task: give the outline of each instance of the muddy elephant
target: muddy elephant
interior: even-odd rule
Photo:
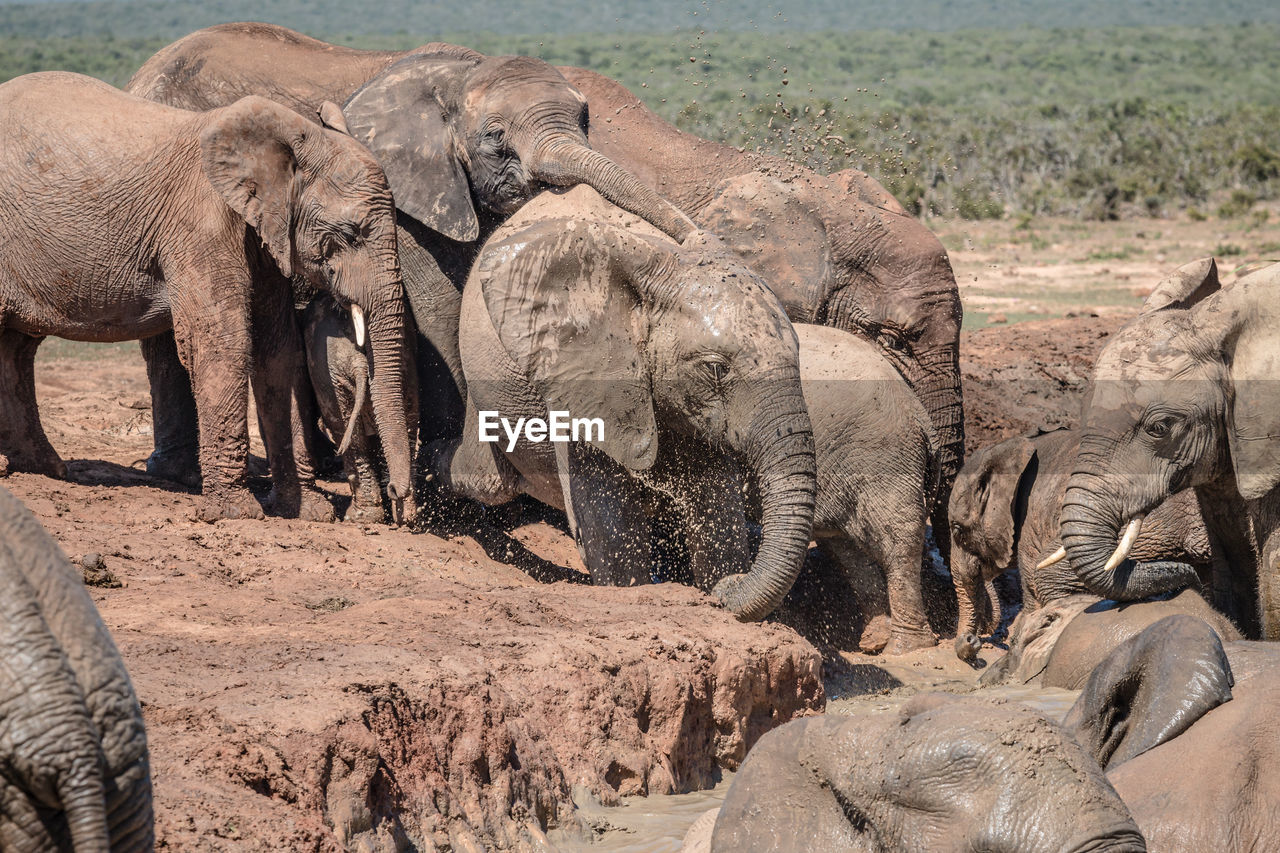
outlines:
[[[1134,600],[1197,581],[1193,569],[1150,570],[1128,558],[1128,550],[1148,513],[1175,491],[1194,487],[1211,537],[1219,543],[1231,573],[1226,609],[1249,636],[1280,640],[1280,414],[1280,360],[1280,263],[1249,274],[1221,290],[1214,261],[1207,259],[1182,266],[1152,292],[1141,315],[1117,332],[1098,356],[1091,391],[1086,395],[1078,456],[1064,496],[1060,533],[1070,564],[1090,591],[1115,600]]]
[[[595,583],[621,585],[650,582],[655,552],[649,524],[659,510],[677,515],[669,527],[683,532],[693,576],[743,620],[761,620],[777,606],[799,573],[812,532],[816,480],[813,436],[802,393],[795,333],[775,295],[739,259],[708,236],[675,243],[609,204],[587,187],[578,187],[562,195],[546,193],[526,205],[486,243],[464,290],[460,343],[468,390],[467,421],[463,437],[433,450],[431,470],[449,489],[488,503],[502,503],[522,492],[565,511]],[[743,480],[754,486],[761,506],[762,539],[753,564],[748,553]],[[563,441],[549,440],[548,422],[521,430],[521,422],[556,417],[583,420],[582,433],[562,422]]]
[[[150,851],[153,843],[152,797],[147,742],[140,705],[123,662],[84,585],[57,545],[20,501],[0,487],[0,661],[0,816],[0,849],[14,853],[41,853],[52,850],[99,851]]]
[[[1186,616],[1173,616],[1156,623],[1119,646],[1093,672],[1063,724],[1103,767],[1153,851],[1226,850],[1280,850],[1280,828],[1275,820],[1274,805],[1280,798],[1280,780],[1274,770],[1280,760],[1280,740],[1274,710],[1280,700],[1280,657],[1271,643],[1222,642],[1219,634],[1202,621]]]
[[[777,158],[748,153],[683,132],[661,119],[619,83],[586,68],[560,67],[562,74],[583,93],[592,107],[592,146],[649,184],[740,254],[777,292],[793,321],[828,325],[858,334],[875,344],[909,382],[928,411],[940,443],[942,481],[932,527],[945,560],[948,556],[947,496],[964,454],[963,410],[958,352],[962,310],[956,281],[945,249],[936,237],[867,174],[851,168],[826,176]]]
[[[1088,594],[1071,595],[1035,609],[1024,610],[1011,626],[1007,653],[987,669],[979,680],[985,686],[1004,683],[1030,684],[1073,690],[1081,688],[1097,665],[1118,646],[1157,622],[1174,615],[1188,616],[1210,625],[1224,641],[1240,640],[1241,634],[1232,622],[1213,608],[1195,590],[1185,589],[1175,594],[1134,602],[1116,602]]]
[[[327,294],[314,298],[302,312],[302,332],[308,372],[316,397],[320,415],[336,445],[352,495],[343,520],[365,523],[384,523],[387,518],[383,487],[387,474],[376,422],[369,407],[368,365],[357,331],[348,312],[342,311]],[[405,418],[413,435],[416,431],[418,409],[412,395],[406,395]],[[412,387],[417,383],[411,364],[405,383]]]
[[[404,368],[409,340],[391,197],[383,171],[365,149],[346,135],[322,129],[273,102],[253,96],[204,115],[157,105],[80,75],[53,72],[23,76],[0,86],[0,109],[14,119],[0,128],[0,194],[7,202],[0,222],[0,448],[9,468],[63,476],[66,470],[41,428],[34,393],[33,359],[45,335],[100,342],[149,338],[172,329],[195,383],[200,457],[207,475],[200,517],[261,517],[262,510],[246,486],[248,393],[251,373],[263,421],[274,487],[272,503],[282,514],[332,517],[328,502],[310,482],[310,461],[292,439],[289,400],[301,370],[301,345],[293,319],[287,277],[293,274],[341,300],[368,330],[372,409],[385,439],[394,497],[411,503],[410,440],[404,416]]]
[[[1060,508],[1079,446],[1079,431],[1063,429],[1010,438],[973,453],[966,461],[952,488],[950,513],[952,550],[951,572],[960,609],[955,650],[962,659],[971,659],[981,648],[980,636],[995,631],[1001,613],[992,580],[1009,570],[1019,571],[1024,609],[1034,609],[1088,590],[1067,561],[1058,541]],[[1226,570],[1214,572],[1213,551],[1193,492],[1178,492],[1151,511],[1130,555],[1139,562],[1178,561],[1192,565],[1211,588],[1213,579]]]
[[[769,732],[753,747],[733,781],[707,838],[705,818],[700,820],[701,844],[691,831],[685,853],[787,853],[805,851],[968,851],[1130,853],[1147,850],[1140,829],[1092,756],[1061,728],[1025,705],[938,694],[917,695],[896,711],[843,716],[830,714],[794,721]]]
[[[850,333],[828,327],[796,323],[803,393],[813,429],[818,481],[813,538],[843,572],[862,611],[864,623],[860,646],[865,651],[895,654],[937,643],[927,620],[920,581],[928,515],[939,483],[939,455],[931,423],[918,398],[895,369],[873,345]]]
[[[541,187],[584,183],[678,239],[694,228],[684,215],[627,172],[589,147],[587,99],[549,64],[524,56],[488,57],[458,46],[434,43],[404,52],[364,51],[327,44],[272,24],[234,23],[198,31],[160,50],[132,77],[128,89],[146,98],[189,109],[212,109],[251,93],[271,98],[314,120],[323,101],[341,103],[346,123],[384,167],[397,204],[400,260],[417,331],[418,376],[422,386],[420,424],[424,441],[461,434],[464,382],[456,343],[461,290],[483,237]],[[168,337],[156,337],[143,344],[152,388],[156,448],[147,470],[174,480],[199,478],[190,437],[194,436],[190,388]]]

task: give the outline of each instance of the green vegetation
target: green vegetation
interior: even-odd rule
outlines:
[[[1050,215],[1105,219],[1186,211],[1190,216],[1251,217],[1280,192],[1280,16],[1280,6],[1263,0],[1237,0],[1212,6],[1187,0],[1146,0],[1142,3],[961,0],[906,0],[888,14],[834,0],[802,0],[779,15],[762,0],[660,0],[623,16],[617,3],[550,2],[535,16],[524,11],[533,0],[510,0],[500,12],[400,0],[368,7],[286,0],[218,0],[205,4],[137,0],[130,2],[7,4],[0,2],[0,79],[47,68],[81,71],[121,86],[145,59],[174,36],[216,20],[273,19],[338,42],[364,47],[405,48],[442,37],[491,53],[523,53],[598,70],[624,82],[655,110],[684,129],[737,146],[786,156],[826,171],[854,166],[870,172],[915,213],[978,219]],[[466,33],[479,19],[499,30],[575,28],[577,34]],[[1155,19],[1186,26],[1116,26]],[[644,28],[667,31],[666,36],[625,31]],[[933,30],[903,30],[925,21]]]

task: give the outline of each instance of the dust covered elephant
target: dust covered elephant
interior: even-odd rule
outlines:
[[[194,382],[201,463],[207,474],[200,517],[261,517],[262,511],[247,486],[249,376],[262,414],[274,489],[271,502],[281,514],[329,518],[333,510],[310,481],[310,462],[292,438],[289,402],[303,366],[287,277],[293,274],[348,305],[368,329],[372,408],[387,449],[394,499],[411,503],[410,440],[404,414],[407,317],[396,249],[394,210],[384,173],[365,149],[346,135],[317,127],[272,101],[252,96],[204,114],[157,105],[81,75],[52,72],[19,77],[0,86],[0,110],[11,119],[0,126],[0,196],[6,201],[0,223],[0,450],[10,469],[64,476],[66,468],[41,429],[34,391],[34,355],[45,335],[100,342],[146,339],[172,329]]]
[[[10,853],[43,853],[50,850],[103,851],[126,853],[150,851],[153,843],[152,796],[146,735],[140,706],[124,664],[83,583],[61,550],[25,507],[8,490],[0,489],[0,676],[0,848]]]
[[[399,251],[406,289],[419,336],[417,350],[423,441],[460,434],[464,383],[456,344],[462,286],[484,236],[542,187],[584,183],[678,239],[693,230],[693,223],[649,187],[589,146],[587,99],[553,67],[537,59],[515,56],[488,57],[453,45],[434,43],[402,52],[364,51],[328,44],[275,25],[236,22],[197,31],[158,51],[133,77],[127,89],[149,99],[189,109],[218,108],[250,93],[274,99],[314,121],[323,101],[341,104],[346,124],[385,169],[398,209]],[[152,388],[156,448],[147,469],[160,476],[189,481],[199,478],[192,439],[195,433],[189,386],[169,339],[161,336],[143,344]]]
[[[778,300],[753,272],[711,238],[698,237],[680,246],[604,201],[588,187],[579,187],[562,195],[546,193],[528,204],[487,242],[464,291],[460,344],[468,389],[467,422],[462,439],[435,449],[431,469],[452,490],[489,503],[501,503],[522,492],[565,511],[595,583],[623,585],[649,582],[656,562],[650,523],[658,513],[675,516],[668,526],[682,532],[693,575],[742,619],[761,620],[777,606],[798,575],[811,538],[816,480],[813,437],[801,387],[796,336]],[[599,419],[601,430],[551,442],[545,422],[534,434],[519,425],[557,413],[568,419]],[[743,480],[751,483],[759,497],[763,537],[752,563],[748,550]]]

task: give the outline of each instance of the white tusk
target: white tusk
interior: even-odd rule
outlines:
[[[1141,532],[1144,516],[1140,515],[1134,517],[1129,523],[1116,549],[1104,567],[1104,571],[1111,571],[1127,558],[1133,546]]]
[[[1059,562],[1065,558],[1067,554],[1065,547],[1061,546],[1059,548],[1036,565],[1037,570],[1045,569]]]
[[[356,345],[363,350],[365,344],[366,334],[365,319],[363,310],[359,305],[352,303],[350,309],[354,327],[355,339]]]

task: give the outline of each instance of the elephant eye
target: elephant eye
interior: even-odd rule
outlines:
[[[483,137],[485,142],[495,147],[500,147],[504,144],[505,136],[504,129],[500,126],[493,126],[484,132]]]
[[[718,359],[710,359],[703,362],[703,368],[715,383],[723,383],[727,378],[729,371],[729,365],[723,361]]]
[[[878,342],[883,348],[894,350],[901,350],[905,348],[905,339],[898,330],[888,327],[881,327],[877,335]]]
[[[1170,432],[1173,422],[1172,418],[1166,417],[1149,422],[1145,427],[1145,432],[1150,436],[1157,439],[1165,438]]]

